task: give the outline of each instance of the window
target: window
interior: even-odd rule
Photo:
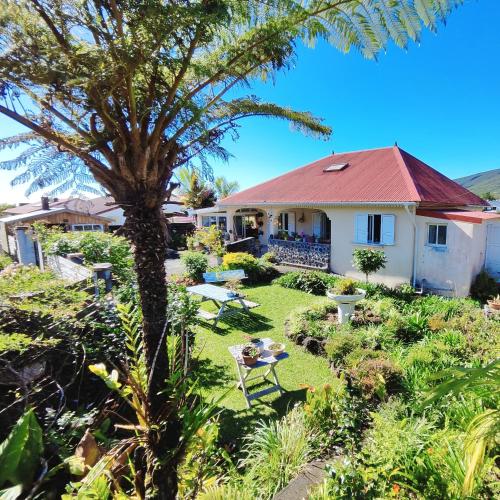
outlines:
[[[218,227],[222,232],[226,232],[227,230],[227,220],[226,216],[219,216],[218,219]]]
[[[217,224],[217,217],[215,216],[202,216],[202,226],[205,227],[209,227]]]
[[[205,227],[209,227],[213,225],[214,225],[219,229],[224,232],[227,230],[227,220],[226,216],[202,216],[202,226]]]
[[[381,242],[381,232],[382,216],[379,214],[368,214],[368,228],[367,243],[371,243],[380,244]]]
[[[286,231],[290,234],[295,232],[295,213],[293,212],[283,212],[280,214],[279,225],[279,226],[281,230]]]
[[[447,224],[428,224],[428,236],[427,241],[428,245],[437,246],[446,246],[447,242]]]
[[[355,242],[361,244],[384,245],[394,245],[395,220],[395,216],[391,214],[357,214],[355,220]]]
[[[103,231],[103,226],[99,224],[73,224],[72,226],[72,230],[75,231]]]

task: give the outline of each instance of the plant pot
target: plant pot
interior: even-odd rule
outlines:
[[[254,339],[250,339],[249,342],[253,346],[260,352],[258,353],[262,353],[264,346],[264,345],[261,339],[259,338],[252,338]]]
[[[500,310],[500,302],[497,302],[493,300],[488,300],[488,305],[490,309],[496,310]]]
[[[281,343],[274,343],[280,346],[278,347],[280,348],[272,349],[270,347],[269,345],[267,349],[270,352],[273,357],[276,357],[282,354],[285,350],[285,344]]]
[[[242,354],[242,358],[245,365],[250,366],[251,366],[255,365],[258,359],[258,356],[247,356]]]

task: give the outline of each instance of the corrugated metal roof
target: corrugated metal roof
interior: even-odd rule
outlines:
[[[15,222],[32,219],[35,219],[46,215],[50,215],[67,211],[65,208],[53,208],[55,209],[33,211],[28,213],[12,215],[0,219],[0,221],[9,224]]]
[[[346,153],[335,154],[294,170],[256,186],[235,194],[219,202],[219,206],[267,204],[314,204],[366,202],[367,203],[383,202],[392,203],[416,202],[420,205],[486,205],[485,201],[398,147],[394,146],[385,148]],[[343,170],[325,172],[324,169],[334,164],[348,164]]]
[[[481,224],[483,221],[488,220],[500,219],[500,214],[495,212],[467,211],[463,211],[425,210],[418,209],[416,212],[416,216],[422,216],[441,219],[458,221]]]

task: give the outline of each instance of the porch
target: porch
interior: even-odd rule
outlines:
[[[268,251],[274,253],[279,263],[286,265],[323,270],[328,270],[330,265],[331,246],[330,243],[319,243],[303,241],[289,240],[283,240],[270,238],[268,242]]]

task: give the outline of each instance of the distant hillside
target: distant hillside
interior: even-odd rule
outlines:
[[[478,195],[481,195],[487,192],[493,193],[496,197],[500,199],[500,169],[497,169],[479,173],[456,179],[455,181],[468,189]]]

